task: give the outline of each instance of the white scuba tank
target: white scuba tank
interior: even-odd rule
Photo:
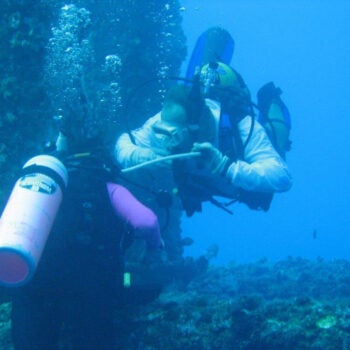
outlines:
[[[33,275],[39,262],[41,256],[58,210],[62,200],[63,192],[67,185],[68,177],[67,171],[63,163],[55,157],[47,155],[39,155],[29,160],[23,167],[23,171],[24,175],[17,180],[0,219],[0,284],[8,286],[19,286],[28,282]]]

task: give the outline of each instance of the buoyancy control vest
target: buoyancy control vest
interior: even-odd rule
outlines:
[[[43,255],[43,261],[39,264],[38,279],[45,281],[50,275],[54,275],[57,280],[64,284],[72,278],[78,278],[75,287],[79,290],[79,283],[86,284],[89,279],[98,283],[105,283],[107,288],[120,288],[122,284],[123,262],[123,252],[120,244],[124,234],[123,227],[120,221],[115,215],[108,196],[106,185],[109,175],[104,169],[105,165],[103,158],[98,155],[81,153],[63,158],[69,174],[69,183],[59,212]]]
[[[291,124],[289,111],[280,96],[282,91],[272,83],[268,83],[261,88],[258,93],[258,101],[259,115],[258,120],[265,129],[270,139],[272,144],[280,155],[285,159],[285,154],[290,148],[290,142],[289,137]],[[226,195],[219,192],[210,185],[210,180],[202,179],[194,175],[195,169],[190,169],[182,163],[181,165],[175,163],[173,169],[179,192],[187,216],[191,216],[195,211],[201,211],[201,203],[204,201],[209,201],[219,206],[229,212],[224,204],[221,204],[213,199],[213,195]],[[239,160],[244,160],[244,150],[249,141],[254,127],[255,117],[252,115],[251,130],[246,141],[243,143],[238,130],[238,120],[231,115],[220,108],[220,104],[210,100],[206,100],[206,105],[210,109],[211,114],[215,121],[217,138],[216,143],[221,152],[230,158],[232,162]],[[239,189],[235,192],[231,202],[240,202],[246,204],[250,209],[267,211],[270,207],[273,197],[273,193],[250,191]]]
[[[229,157],[232,162],[239,160],[244,160],[244,150],[249,141],[254,128],[255,120],[254,116],[251,116],[251,127],[247,139],[243,144],[238,128],[238,123],[234,119],[234,118],[227,113],[221,111],[220,117],[219,132],[219,150],[225,155]],[[268,193],[253,191],[248,191],[238,187],[232,202],[238,202],[246,204],[250,209],[267,211],[269,208],[273,197],[273,193]]]

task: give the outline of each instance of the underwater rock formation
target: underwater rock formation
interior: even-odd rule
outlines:
[[[0,92],[0,169],[3,175],[0,180],[0,205],[4,202],[3,193],[8,191],[15,178],[13,174],[29,156],[42,152],[42,144],[53,136],[55,129],[53,118],[81,111],[89,125],[98,128],[102,125],[107,133],[106,138],[112,138],[125,129],[126,124],[132,126],[139,125],[152,113],[158,109],[169,81],[162,79],[168,75],[179,75],[180,66],[186,54],[185,39],[181,26],[180,6],[177,0],[144,2],[125,0],[108,0],[104,1],[86,0],[64,1],[48,0],[2,1],[0,41],[0,67],[1,71]],[[75,105],[77,110],[69,110],[68,104]]]
[[[211,268],[206,272],[194,278],[187,286],[175,284],[162,293],[156,301],[146,306],[126,307],[123,313],[118,315],[121,331],[121,348],[153,350],[157,349],[174,350],[184,349],[225,350],[235,349],[240,350],[262,349],[277,350],[284,349],[293,350],[350,349],[350,318],[349,295],[350,262],[341,260],[330,262],[291,258],[284,261],[273,263],[262,261],[253,264]]]
[[[15,178],[13,173],[23,162],[28,155],[37,152],[44,125],[46,125],[44,112],[48,101],[45,92],[41,75],[43,68],[44,51],[49,32],[51,17],[50,5],[42,1],[31,0],[25,1],[3,0],[1,4],[0,25],[0,70],[1,74],[0,85],[0,170],[2,175],[0,181],[0,204],[4,201],[3,194],[11,185]]]
[[[117,324],[119,331],[116,335],[118,349],[139,350],[179,350],[183,349],[220,350],[242,350],[261,349],[278,350],[282,349],[293,350],[345,350],[350,348],[350,306],[349,301],[350,262],[342,260],[330,261],[313,261],[296,258],[272,263],[265,260],[250,264],[240,265],[233,263],[226,267],[211,267],[206,271],[199,272],[189,280],[183,278],[188,271],[178,271],[177,279],[161,293],[159,297],[151,303],[137,302],[130,297],[129,303],[115,310]],[[10,324],[9,320],[10,304],[2,299],[0,326],[0,349],[11,349],[10,340]],[[147,295],[146,285],[143,293]]]

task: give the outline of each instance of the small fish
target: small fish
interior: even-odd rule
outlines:
[[[314,229],[312,235],[313,239],[317,239],[318,238],[318,234],[316,229]]]
[[[217,257],[219,250],[219,249],[218,245],[214,244],[213,244],[207,248],[204,254],[204,257],[208,260],[212,259],[213,258]]]
[[[192,238],[188,237],[184,237],[181,241],[182,246],[189,246],[193,244],[194,242],[194,240]]]

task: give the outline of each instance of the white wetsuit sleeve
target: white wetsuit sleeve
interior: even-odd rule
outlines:
[[[135,143],[132,142],[129,135],[127,133],[123,133],[116,142],[114,152],[115,157],[118,163],[124,168],[130,167],[148,160],[154,159],[156,155],[152,149],[152,126],[155,121],[159,120],[159,114],[147,120],[142,127],[132,131],[132,135],[134,139]]]
[[[254,121],[254,128],[252,134],[244,151],[244,160],[239,160],[231,164],[228,169],[226,176],[235,187],[239,187],[249,191],[268,192],[281,192],[289,190],[292,184],[292,178],[285,162],[274,149],[263,127],[256,121]],[[250,132],[253,117],[247,116],[238,123],[239,132],[241,136],[244,145]]]

